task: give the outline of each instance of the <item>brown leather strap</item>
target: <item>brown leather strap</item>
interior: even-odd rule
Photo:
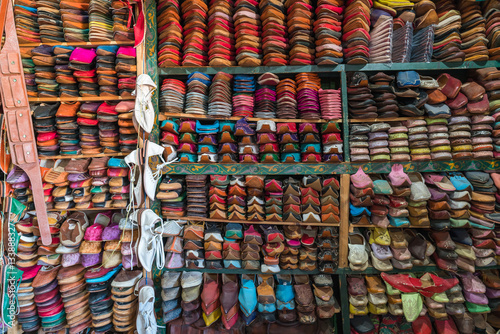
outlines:
[[[5,25],[7,9],[8,8],[8,4],[10,1],[10,0],[8,1],[0,1],[0,41],[3,34]]]
[[[36,144],[22,65],[13,14],[12,2],[1,0],[2,3],[7,3],[7,10],[5,16],[5,42],[0,53],[0,91],[6,123],[12,162],[24,170],[29,177],[33,193],[33,197],[42,241],[43,245],[50,245],[52,241],[48,221],[47,211],[44,196],[41,173],[39,163]]]

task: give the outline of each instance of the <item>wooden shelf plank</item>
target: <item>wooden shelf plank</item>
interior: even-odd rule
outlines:
[[[422,120],[426,118],[423,116],[416,116],[414,117],[405,117],[385,118],[379,118],[359,119],[355,118],[353,119],[349,119],[350,124],[351,123],[364,123],[385,122],[394,122],[398,121],[417,120]]]
[[[133,41],[129,42],[125,41],[110,41],[108,42],[61,42],[39,43],[20,43],[19,46],[22,47],[36,47],[41,45],[58,46],[78,46],[82,47],[89,46],[87,47],[105,46],[110,45],[129,46],[133,46],[134,42]]]
[[[317,223],[311,223],[303,222],[299,223],[291,222],[264,221],[257,221],[239,220],[217,219],[197,217],[190,217],[188,216],[184,217],[180,217],[167,215],[163,215],[163,219],[164,218],[175,220],[196,221],[216,222],[225,223],[253,224],[276,225],[288,225],[311,226],[339,226],[339,224]]]
[[[62,97],[52,98],[45,97],[39,98],[29,97],[28,101],[34,103],[41,102],[75,102],[79,101],[80,102],[103,101],[114,101],[131,100],[135,100],[135,97],[118,97],[108,96],[104,96],[102,97],[74,97],[60,98]]]
[[[111,157],[119,157],[126,156],[130,153],[102,153],[100,154],[91,154],[71,155],[67,155],[47,156],[43,156],[39,155],[38,158],[41,160],[48,160],[55,159],[53,160],[62,159],[82,159],[87,158],[102,157],[106,156]]]
[[[185,118],[189,119],[212,120],[237,121],[244,117],[219,117],[215,116],[194,114],[180,113],[161,113],[158,120],[162,121],[168,118]],[[329,120],[321,119],[317,120],[295,119],[266,118],[261,118],[249,117],[246,121],[256,122],[261,120],[265,120],[283,123],[291,122],[292,123],[326,123],[330,121],[341,123],[343,119],[335,119]]]

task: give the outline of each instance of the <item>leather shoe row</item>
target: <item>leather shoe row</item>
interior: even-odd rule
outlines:
[[[238,325],[239,321],[243,320],[246,326],[251,326],[255,321],[269,323],[278,321],[288,323],[297,321],[302,324],[312,324],[321,319],[328,319],[334,316],[340,309],[334,295],[332,275],[287,275],[279,274],[275,277],[271,275],[256,275],[212,274],[193,271],[187,272],[178,272],[168,271],[163,274],[161,283],[162,289],[162,306],[164,314],[163,319],[165,323],[169,323],[182,316],[187,325],[202,323],[206,326],[217,326],[217,322],[222,322],[223,327],[228,330]]]
[[[162,212],[164,216],[169,217],[175,216],[181,218],[185,216],[209,217],[215,219],[239,221],[243,220],[252,221],[272,221],[322,223],[336,224],[340,222],[339,213],[339,181],[334,178],[322,178],[315,176],[304,176],[301,181],[291,177],[287,179],[276,178],[267,178],[263,176],[223,176],[211,175],[210,180],[212,187],[204,176],[187,175],[187,176],[165,177],[160,184],[160,190],[158,197],[162,203]]]
[[[29,97],[66,97],[70,98],[83,97],[131,97],[135,88],[136,70],[136,52],[133,47],[112,45],[106,46],[99,46],[95,49],[87,49],[78,47],[41,45],[35,48],[25,47],[21,48],[21,56],[25,73],[25,80]]]
[[[348,284],[350,311],[354,316],[351,320],[351,330],[356,333],[383,333],[388,327],[392,330],[405,331],[422,334],[439,333],[493,333],[499,328],[497,295],[500,282],[497,271],[485,270],[476,276],[472,274],[444,275],[438,276],[429,272],[412,277],[408,274],[353,276],[348,277]],[[485,318],[484,313],[492,312]]]
[[[230,121],[198,121],[183,119],[178,121],[166,120],[161,123],[162,134],[160,139],[162,144],[170,154],[176,154],[180,163],[217,163],[264,163],[319,162],[340,162],[343,158],[343,148],[340,125],[333,121],[320,125],[313,123],[276,123],[271,120],[264,120],[248,123],[245,119],[241,119],[235,123]]]
[[[270,274],[279,273],[281,269],[288,270],[297,269],[311,271],[318,269],[326,273],[333,273],[338,265],[338,227],[312,227],[284,226],[280,228],[270,225],[251,225],[245,229],[238,223],[230,223],[223,225],[216,223],[208,223],[206,228],[200,224],[180,225],[173,220],[166,224],[168,232],[163,234],[168,237],[165,244],[166,258],[166,268],[171,269],[187,268],[192,269],[235,269],[256,270]]]

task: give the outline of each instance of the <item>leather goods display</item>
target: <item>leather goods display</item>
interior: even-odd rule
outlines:
[[[160,127],[162,131],[160,141],[170,155],[176,155],[180,163],[238,163],[260,163],[325,162],[338,162],[343,161],[343,143],[341,135],[340,124],[334,121],[322,124],[310,123],[276,123],[271,120],[261,120],[256,122],[247,122],[244,118],[237,122],[229,121],[198,121],[187,119],[180,119],[176,120],[166,120],[161,123]]]
[[[28,177],[34,192],[33,200],[39,213],[38,220],[43,243],[45,245],[50,244],[50,234],[45,202],[43,199],[43,189],[33,128],[24,81],[24,75],[22,69],[20,54],[15,29],[12,5],[9,1],[9,4],[4,12],[0,16],[5,19],[5,41],[0,52],[1,58],[0,62],[2,106],[6,121],[8,138],[12,161],[13,164],[22,168]]]
[[[165,79],[162,84],[160,96],[160,111],[167,117],[180,113],[206,115],[217,117],[239,116],[244,117],[273,118],[292,119],[296,118],[312,120],[325,119],[341,119],[340,89],[321,89],[322,85],[331,86],[326,79],[321,80],[316,74],[308,73],[298,73],[294,79],[288,78],[280,79],[276,74],[266,73],[256,77],[250,75],[234,76],[220,71],[214,77],[198,72],[191,72],[186,82],[175,79]]]
[[[305,176],[301,178],[274,178],[257,175],[235,176],[221,176],[211,175],[210,178],[203,175],[189,175],[185,176],[167,176],[161,181],[157,197],[161,200],[162,214],[167,217],[195,217],[239,221],[300,222],[318,224],[324,223],[331,224],[336,224],[340,223],[339,212],[339,181],[333,177]]]

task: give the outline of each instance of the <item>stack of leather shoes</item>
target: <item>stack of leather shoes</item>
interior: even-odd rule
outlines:
[[[368,307],[367,309],[368,302],[366,285],[365,280],[363,276],[348,276],[347,278],[349,297],[349,308],[350,314],[354,315],[355,318],[359,316],[368,315]]]
[[[115,69],[116,53],[119,47],[115,45],[110,46],[98,46],[96,50],[96,63],[97,83],[99,84],[100,96],[118,96],[118,90],[117,86],[118,82],[116,71]]]
[[[370,132],[370,127],[366,124],[354,124],[350,126],[350,141],[349,146],[351,157],[351,161],[356,162],[369,162],[370,160],[368,139],[368,135]]]
[[[278,180],[274,179],[269,179],[265,181],[265,185],[264,187],[266,200],[265,207],[266,217],[266,221],[283,221],[283,189],[282,182]]]
[[[498,271],[494,270],[485,270],[481,272],[482,280],[486,287],[486,295],[489,300],[489,306],[492,312],[492,313],[488,315],[488,321],[493,327],[498,328],[499,311],[498,300],[500,292],[500,282],[498,278]]]
[[[89,14],[89,39],[91,42],[106,41],[113,41],[113,35],[112,4],[112,0],[90,0],[88,12]]]
[[[161,88],[160,98],[159,102],[160,106],[160,111],[166,113],[182,113],[184,110],[184,100],[186,92],[186,86],[185,82],[177,79],[168,78],[163,81]]]
[[[316,49],[315,60],[315,64],[320,65],[334,65],[342,61],[343,53],[341,42],[341,28],[343,16],[343,11],[344,1],[325,0],[318,2],[315,10],[316,16],[314,27]]]
[[[124,3],[116,0],[112,2],[113,34],[113,38],[115,41],[119,41],[134,42],[134,32],[132,24],[133,16],[133,10]]]
[[[409,120],[402,123],[408,128],[408,138],[410,153],[411,160],[415,161],[422,160],[430,160],[429,137],[428,131],[425,120]],[[440,139],[446,139],[445,137]]]
[[[32,60],[35,66],[35,81],[37,85],[38,97],[59,97],[59,85],[56,79],[56,75],[54,72],[54,67],[56,63],[56,58],[54,54],[52,46],[41,45],[31,50]]]
[[[98,107],[97,112],[97,117],[99,132],[100,145],[103,149],[103,153],[117,153],[119,150],[118,122],[118,114],[115,110],[116,106],[105,102]]]
[[[165,215],[182,217],[186,215],[186,192],[185,181],[183,177],[166,176],[161,182],[159,187],[159,191],[156,196],[157,198],[161,200],[161,205],[162,213],[165,217]]]
[[[246,220],[246,198],[249,193],[246,188],[245,180],[245,176],[231,175],[228,190],[228,220]]]
[[[78,91],[77,80],[72,76],[73,72],[68,66],[70,56],[74,49],[74,47],[68,46],[56,46],[52,49],[55,55],[56,64],[54,68],[56,75],[56,80],[60,85],[59,87],[60,97],[79,97]]]
[[[486,61],[489,59],[488,46],[487,48],[488,41],[485,34],[485,25],[486,21],[482,15],[481,8],[478,4],[465,2],[461,2],[457,5],[461,15],[462,25],[460,31],[462,42],[461,48],[465,55],[465,61]]]
[[[60,10],[59,1],[47,2],[36,0],[37,6],[38,21],[40,32],[40,37],[42,42],[45,43],[64,42],[63,23],[61,19],[61,15]]]
[[[97,111],[101,103],[97,102],[84,102],[80,107],[75,114],[77,115],[78,132],[79,131],[82,149],[82,153],[86,154],[93,153],[102,153],[103,151],[100,144],[99,137],[99,133],[97,115]]]
[[[257,304],[260,315],[264,320],[266,322],[276,322],[276,317],[275,313],[276,311],[276,300],[277,302],[275,291],[274,292],[275,284],[274,279],[272,275],[257,275],[257,284],[259,284],[257,288]]]
[[[158,67],[177,66],[181,66],[181,58],[182,52],[181,48],[183,40],[182,27],[180,24],[181,19],[180,17],[179,0],[163,0],[158,2],[157,9],[158,27],[163,27],[158,30]]]
[[[242,253],[242,268],[246,270],[260,270],[260,253],[263,242],[261,234],[257,231],[255,229],[253,225],[250,225],[250,227],[244,231],[244,237],[243,241],[241,245]]]
[[[109,182],[109,177],[107,177],[107,164],[109,160],[109,157],[102,157],[98,158],[93,158],[88,168],[89,173],[92,177],[92,187],[90,190],[91,195],[102,193],[106,193]],[[93,207],[92,201],[89,202],[79,203],[75,206],[78,208],[86,208]]]
[[[181,284],[180,280],[181,276],[181,272],[170,271],[166,271],[162,276],[161,283],[162,290],[161,295],[162,299],[163,321],[167,323],[180,317],[182,313],[183,309],[181,307]]]
[[[398,110],[399,112],[398,102],[392,88],[395,77],[391,75],[388,75],[382,72],[379,72],[374,75],[370,76],[369,80],[370,82],[369,86],[370,90],[369,94],[374,94],[371,96],[367,95],[368,100],[362,103],[368,107],[375,105],[378,118],[395,117],[399,117]],[[370,99],[374,99],[375,103],[374,105]],[[358,106],[362,108],[362,105]]]
[[[116,105],[115,110],[118,114],[119,138],[120,147],[120,151],[126,153],[130,153],[136,148],[138,139],[137,138],[137,131],[133,125],[133,112],[135,105],[135,101],[121,101]]]
[[[497,17],[500,10],[497,5],[495,1],[489,0],[482,6],[483,15],[486,21],[485,30],[486,28],[486,36],[488,40],[489,58],[491,60],[496,60],[500,59],[500,27],[496,24],[498,21]]]
[[[283,221],[292,222],[298,222],[302,221],[300,206],[300,182],[292,177],[289,177],[283,181]]]
[[[313,278],[313,288],[315,297],[316,305],[316,313],[319,319],[331,319],[335,314],[340,312],[340,307],[334,295],[333,286],[333,278],[329,275],[314,275]]]
[[[244,116],[253,117],[254,105],[255,80],[254,76],[248,75],[235,75],[233,82],[232,100],[233,110],[233,116],[246,117]]]
[[[321,206],[320,195],[323,188],[321,179],[317,176],[311,175],[309,176],[304,176],[301,183],[301,206],[302,221],[304,222],[317,223],[321,222]]]
[[[219,0],[209,4],[208,17],[209,47],[208,51],[209,61],[209,66],[235,66],[236,64],[235,58],[234,35],[233,12],[234,10],[233,3]]]
[[[81,265],[77,264],[69,267],[62,268],[58,273],[57,278],[58,280],[66,314],[66,318],[70,332],[71,333],[79,333],[82,329],[87,328],[91,325],[91,314],[89,308],[89,293],[86,289],[86,284],[84,276],[85,268]]]
[[[191,324],[197,321],[200,317],[201,310],[200,309],[201,304],[199,299],[203,280],[202,272],[183,272],[181,276],[181,283],[182,291],[181,296],[182,300],[181,305],[183,311],[182,315],[185,322]],[[212,312],[212,316],[216,321],[220,316],[220,308],[218,312]]]
[[[255,129],[251,128],[249,123],[243,118],[238,120],[235,126],[235,136],[238,137],[238,145],[239,161],[242,163],[254,163],[258,162],[258,147],[256,143]]]
[[[300,139],[301,161],[304,162],[309,162],[318,163],[322,161],[322,153],[323,153],[321,145],[320,132],[316,123],[300,123],[299,126]]]
[[[294,80],[289,78],[284,79],[280,80],[276,87],[277,95],[277,109],[276,113],[278,118],[285,118],[283,119],[292,118],[297,118],[298,112],[297,107],[296,92],[297,88]]]
[[[222,262],[223,254],[222,256],[223,242],[224,240],[222,236],[220,224],[214,223],[208,225],[205,231],[204,240],[204,245],[206,265],[207,269],[219,269],[223,268]]]
[[[208,10],[208,5],[202,0],[194,2],[181,2],[182,16],[185,25],[183,34],[184,36],[183,55],[182,66],[206,66],[208,63],[208,54],[207,54],[209,45],[208,38],[207,16]],[[192,30],[190,28],[192,27],[197,29]]]
[[[337,227],[319,227],[317,237],[316,243],[318,247],[318,259],[319,261],[318,268],[321,272],[329,274],[333,274],[338,266],[338,261],[339,235]]]
[[[88,12],[89,4],[89,0],[78,3],[74,3],[69,1],[61,1],[60,5],[61,9],[60,10],[64,33],[64,39],[68,42],[87,42],[89,39],[89,17]]]
[[[90,305],[90,309],[92,320],[92,325],[97,333],[102,333],[111,330],[113,326],[112,321],[112,312],[113,301],[111,300],[110,285],[121,266],[113,268],[104,268],[98,265],[90,268],[89,267],[84,276],[89,294],[89,301],[93,301]]]
[[[497,92],[500,87],[500,72],[494,68],[486,68],[484,69],[476,70],[477,81],[485,88],[490,105],[490,114],[492,118],[485,116],[473,117],[476,121],[481,121],[481,123],[486,120],[491,121],[492,119],[496,121],[498,116],[498,112],[500,109],[500,97]],[[494,152],[493,153],[494,157],[498,156],[500,142],[499,137],[500,133],[497,131],[498,127],[495,122],[495,125],[492,129],[492,135],[489,137],[493,137]],[[474,133],[475,130],[485,131],[489,132],[479,132],[485,134],[489,133],[491,125],[484,124],[478,125],[473,123],[472,128]]]
[[[224,268],[229,269],[241,269],[242,265],[241,248],[241,241],[243,238],[243,234],[242,225],[237,223],[230,223],[225,226],[225,236],[223,244],[223,251],[222,253]]]
[[[373,96],[369,84],[367,75],[363,72],[354,72],[348,79],[348,93],[349,115],[354,118],[374,118],[378,117],[376,103],[373,99]],[[377,79],[378,75],[375,75],[373,81],[378,84]]]
[[[362,171],[362,169],[358,169],[356,174],[351,175],[351,189],[349,197],[350,197],[350,205],[351,221],[354,223],[368,223],[370,220],[371,212],[367,208],[373,205],[372,198],[374,196],[374,191],[373,193],[374,186],[373,182],[369,176]]]
[[[236,60],[239,66],[260,66],[262,63],[262,37],[261,39],[262,25],[258,5],[256,2],[245,0],[235,1],[235,9],[233,17],[236,34],[235,34]]]
[[[336,223],[340,222],[339,211],[339,196],[340,186],[339,181],[334,177],[323,179],[322,183],[321,198],[321,221],[325,223]]]
[[[369,32],[371,3],[367,1],[356,0],[347,5],[344,15],[343,26],[343,33],[342,38],[344,53],[344,59],[347,64],[367,64],[369,57],[369,50],[370,30]]]
[[[203,217],[207,217],[207,193],[208,189],[207,184],[207,179],[206,175],[186,175],[187,199],[187,216]]]
[[[179,152],[184,152],[189,153],[195,151],[193,148],[194,143],[179,143],[179,127],[178,123],[173,120],[167,119],[162,122],[160,127],[162,131],[160,140],[162,145],[167,151],[169,155],[171,154],[175,155]],[[120,127],[120,137],[124,139],[128,138],[132,139],[132,136],[137,140],[137,135],[129,135],[123,132]],[[127,119],[131,119],[133,116],[133,110],[134,106],[132,103],[129,107],[133,109],[130,112],[130,116],[126,115]],[[134,127],[130,127],[131,132],[136,129]],[[179,145],[181,146],[179,150]]]
[[[390,157],[389,142],[388,140],[389,136],[387,132],[391,127],[388,123],[375,123],[370,125],[370,133],[368,133],[369,144],[369,150],[370,158],[372,162],[376,161],[380,161],[382,162],[386,161],[390,161]]]
[[[212,116],[225,117],[230,117],[232,113],[231,94],[231,82],[234,77],[230,74],[222,72],[218,72],[213,78],[212,83],[210,86],[208,104],[208,115]]]
[[[73,51],[70,56],[68,68],[74,71],[73,76],[77,78],[80,96],[87,97],[97,97],[99,94],[99,86],[95,77],[96,54],[95,49],[85,49],[77,47]]]
[[[268,72],[261,75],[257,80],[258,85],[255,94],[255,117],[264,118],[275,118],[276,116],[277,103],[276,100],[276,87],[279,82],[279,79],[277,75]]]
[[[287,23],[290,40],[290,49],[289,53],[290,57],[290,65],[310,65],[314,64],[315,56],[315,50],[313,26],[313,7],[307,2],[298,0],[296,1],[288,1],[285,3],[287,10]]]
[[[34,266],[30,268],[19,268],[23,271],[22,280],[18,290],[19,309],[19,313],[17,316],[17,320],[24,332],[29,333],[36,333],[40,326],[40,318],[38,315],[36,305],[34,299],[34,290],[32,283],[34,279],[41,267],[42,266]]]
[[[111,291],[112,295],[111,298],[114,302],[113,309],[113,326],[116,331],[123,332],[131,331],[136,328],[136,315],[138,311],[138,304],[137,297],[134,292],[135,286],[142,277],[142,270],[121,270],[111,283]]]
[[[121,97],[132,97],[132,93],[136,87],[137,65],[137,56],[135,48],[130,46],[121,46],[116,53],[115,68],[118,78],[118,95]]]
[[[112,158],[108,160],[108,167],[107,174],[110,178],[109,183],[109,197],[112,201],[111,203],[111,207],[116,208],[125,208],[129,201],[130,181],[128,175],[129,170],[125,163],[124,159]],[[109,207],[108,200],[108,195],[104,196],[104,200],[99,203],[98,199],[95,199],[94,206],[103,207]]]
[[[299,269],[306,271],[312,271],[317,269],[318,249],[316,243],[315,243],[317,235],[318,227],[302,227],[301,247],[299,250]]]
[[[300,162],[301,160],[300,150],[299,143],[299,136],[297,132],[297,123],[277,123],[276,129],[276,133],[279,137],[280,150],[281,160],[282,163]]]
[[[433,58],[436,60],[445,62],[454,61],[463,61],[465,58],[465,54],[461,50],[462,40],[460,34],[460,30],[462,23],[460,14],[454,2],[450,0],[441,0],[436,2],[434,6],[439,19],[435,29]],[[428,6],[432,6],[429,1]]]
[[[263,239],[264,243],[262,247],[262,253],[264,256],[263,262],[261,265],[261,271],[264,273],[269,273],[273,274],[280,271],[279,262],[280,256],[285,248],[285,243],[284,245],[285,238],[282,232],[278,230],[276,226],[270,225],[265,227],[261,226],[262,233],[265,237]]]
[[[55,130],[55,125],[56,121],[55,116],[60,104],[56,103],[54,104],[41,104],[36,107],[33,114],[35,129],[37,136],[37,147],[40,155],[57,155],[59,151],[59,146],[57,133]]]
[[[38,314],[41,319],[41,325],[44,331],[51,332],[49,331],[55,332],[64,328],[67,324],[65,311],[63,305],[63,300],[60,293],[57,278],[61,266],[51,266],[47,267],[43,266],[38,272],[33,281],[32,286],[34,289],[34,298],[37,308]]]
[[[227,330],[229,330],[236,325],[239,318],[239,304],[238,300],[239,288],[238,276],[236,275],[222,274],[222,290],[220,296],[222,322]],[[210,319],[215,317],[208,317],[209,321]]]
[[[299,265],[299,249],[301,244],[300,241],[302,237],[302,228],[297,225],[286,225],[282,227],[286,238],[286,244],[283,251],[280,256],[280,268],[286,270],[291,270],[298,269]]]
[[[320,113],[319,94],[318,92],[321,87],[321,81],[317,74],[313,73],[298,73],[295,78],[297,85],[297,98],[299,115],[301,119],[315,120],[320,119]]]
[[[221,315],[220,288],[220,280],[218,274],[203,273],[203,290],[200,296],[203,313],[203,319],[206,326],[212,325]],[[182,304],[184,310],[183,315],[184,319],[187,319],[187,324],[191,324],[193,320],[197,320],[200,316],[199,300],[196,301]],[[194,304],[199,307],[190,306]]]
[[[20,47],[20,52],[23,69],[25,81],[28,97],[38,97],[37,87],[36,80],[35,82],[36,76],[36,72],[35,65],[32,58],[32,47]]]
[[[284,1],[280,1],[272,4],[268,1],[264,0],[259,3],[259,5],[262,21],[262,36],[264,61],[263,62],[264,66],[273,66],[288,65],[288,50],[287,29],[285,23],[285,10]]]
[[[196,122],[193,120],[184,120],[180,122],[178,133],[179,131],[179,145],[178,156],[180,162],[197,162],[197,155],[194,153],[197,152],[198,136],[196,132]],[[162,136],[161,140],[164,146],[166,144],[174,146],[177,142],[176,140],[175,131],[165,131]],[[169,126],[166,123],[165,126]]]
[[[209,195],[210,211],[209,216],[210,218],[226,220],[227,218],[227,188],[229,184],[229,175],[223,175],[222,176],[216,175],[210,175],[210,184]]]
[[[273,121],[261,120],[257,122],[256,130],[257,134],[257,143],[259,146],[260,158],[260,162],[264,163],[268,162],[271,163],[275,163],[279,162],[279,147],[277,143],[277,138],[275,134],[276,130],[276,123]]]
[[[309,324],[313,323],[317,321],[316,314],[315,312],[316,308],[314,296],[308,275],[294,275],[295,286],[294,284],[296,309],[299,322],[303,324]]]
[[[408,128],[400,123],[396,123],[395,126],[391,126],[389,130],[389,147],[391,155],[390,154],[391,161],[395,161],[399,162],[411,160],[409,147],[408,136]]]
[[[18,38],[18,43],[40,43],[40,31],[38,21],[37,5],[35,0],[16,0],[14,3],[14,14],[16,26],[16,31]]]
[[[197,150],[198,158],[198,162],[206,163],[211,162],[215,162],[219,160],[217,152],[218,144],[218,140],[217,135],[220,129],[219,122],[217,121],[211,121],[203,122],[203,125],[200,121],[196,121],[196,131],[199,135],[199,144]]]
[[[372,25],[370,31],[369,51],[371,63],[390,63],[392,59],[393,20],[392,16],[383,10],[376,9],[372,11],[371,16]],[[368,30],[366,26],[362,26],[367,30]]]

